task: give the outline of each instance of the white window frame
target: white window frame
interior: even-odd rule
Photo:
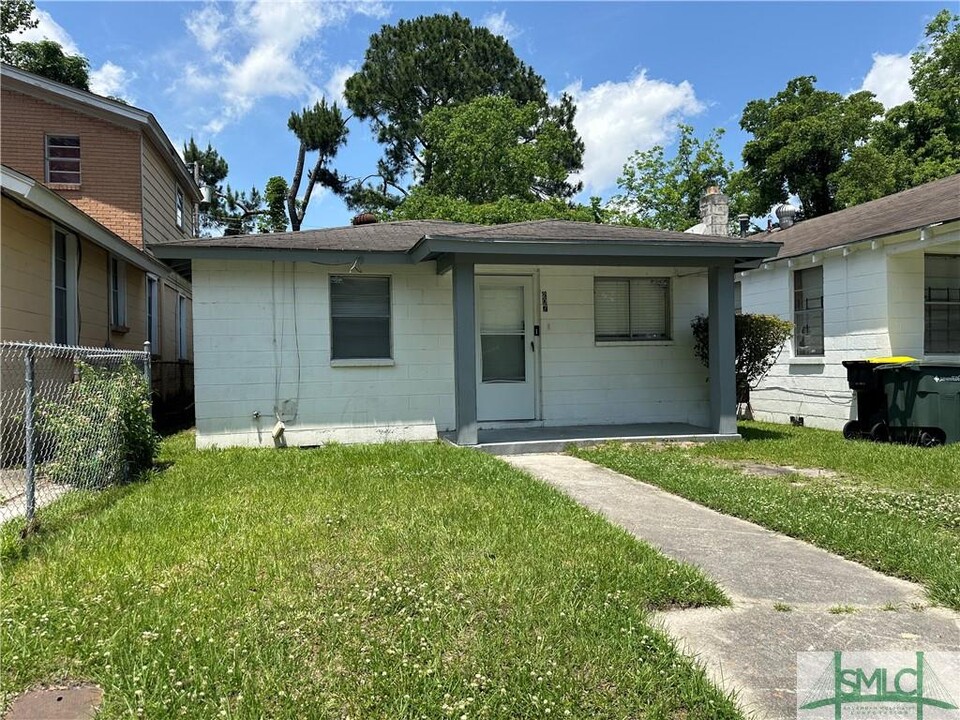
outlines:
[[[793,340],[793,357],[825,357],[825,317],[824,276],[822,264],[793,270],[792,279],[792,293],[793,299],[791,304],[794,327]],[[820,318],[819,327],[820,349],[806,350],[809,345],[801,345],[801,337],[810,336],[816,337],[817,333],[810,331],[809,316],[819,311]],[[802,287],[803,283],[797,281],[806,274],[811,274],[819,270],[820,280],[820,294],[811,293],[807,296],[807,290]],[[812,304],[819,298],[819,308]]]
[[[331,274],[329,278],[329,305],[330,351],[331,362],[345,364],[371,362],[389,362],[393,360],[394,349],[393,344],[394,319],[393,296],[393,281],[391,276],[385,275],[369,275]],[[335,328],[334,321],[336,317],[334,309],[333,292],[333,287],[338,280],[347,279],[363,281],[370,280],[387,280],[388,313],[387,318],[387,337],[388,351],[387,355],[343,357],[336,355]],[[383,317],[381,316],[368,316],[372,317]]]
[[[127,331],[127,286],[126,263],[118,257],[111,255],[109,259],[109,282],[110,316],[111,330],[123,332]]]
[[[175,196],[174,200],[175,206],[175,221],[178,229],[183,230],[185,226],[185,201],[184,194],[180,186],[178,184],[175,188]]]
[[[158,276],[150,273],[145,273],[145,318],[147,333],[147,339],[150,343],[151,355],[160,356],[160,307],[161,283]]]
[[[178,293],[177,298],[176,318],[177,326],[177,360],[184,361],[188,359],[187,346],[188,342],[187,331],[187,312],[186,308],[187,298],[182,293]]]
[[[595,276],[593,286],[594,298],[593,302],[594,322],[594,340],[596,345],[625,344],[663,343],[672,341],[672,283],[670,277],[660,276],[655,277],[647,276]],[[632,306],[631,297],[632,293],[636,292],[635,287],[643,284],[650,284],[662,287],[664,295],[663,333],[645,333],[641,335],[633,335],[630,330],[633,324],[630,315]],[[597,325],[598,316],[597,305],[599,300],[597,288],[605,282],[626,282],[628,288],[627,293],[627,333],[615,335],[600,334]]]
[[[933,356],[952,355],[960,354],[960,347],[953,350],[949,348],[931,348],[929,344],[929,312],[934,306],[950,308],[956,308],[960,313],[960,295],[955,296],[952,288],[948,288],[946,297],[941,296],[942,290],[936,291],[936,295],[933,294],[933,289],[928,285],[926,268],[927,260],[931,258],[950,258],[952,262],[960,264],[960,256],[951,254],[926,253],[924,257],[924,336],[923,340],[924,354]],[[949,325],[949,315],[948,318],[948,333],[960,335],[960,328],[955,328]]]
[[[80,135],[66,133],[58,134],[46,134],[44,138],[44,163],[45,181],[52,184],[81,185],[82,177],[82,147]],[[51,174],[50,163],[53,158],[50,153],[51,147],[75,147],[58,144],[51,145],[51,139],[65,139],[76,140],[78,150],[80,157],[76,158],[77,166],[75,181],[69,180],[51,180]],[[52,172],[66,172],[73,173],[74,171],[58,170]],[[61,159],[73,160],[73,158],[58,158]]]
[[[53,226],[51,237],[51,340],[57,344],[76,345],[78,341],[78,318],[77,307],[78,301],[77,284],[78,253],[76,236],[60,227]],[[58,262],[57,235],[62,235],[64,239],[64,285],[57,285],[57,266]],[[57,292],[64,292],[65,332],[62,338],[58,337]]]

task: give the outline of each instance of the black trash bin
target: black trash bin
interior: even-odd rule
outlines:
[[[917,362],[899,365],[880,365],[874,373],[882,385],[887,404],[887,421],[891,439],[900,442],[930,446],[960,442],[960,364],[951,364]]]
[[[842,361],[842,365],[846,368],[849,387],[856,392],[856,419],[846,423],[843,428],[843,436],[848,439],[869,438],[878,441],[888,441],[889,437],[888,401],[882,375],[877,373],[878,368],[889,367],[904,363],[916,362],[914,358],[906,357],[880,357],[861,360]]]

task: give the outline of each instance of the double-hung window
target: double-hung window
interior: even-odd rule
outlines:
[[[924,299],[924,352],[928,354],[960,354],[960,255],[944,255],[928,254],[924,259],[925,294]]]
[[[824,315],[823,270],[822,266],[818,266],[794,271],[794,356],[822,356],[824,352]]]
[[[46,135],[45,151],[46,181],[50,183],[81,184],[81,169],[80,138],[76,136],[56,136]]]
[[[391,359],[391,315],[390,278],[348,275],[331,275],[330,280],[331,329],[331,360],[368,359]]]
[[[147,338],[150,343],[151,353],[158,356],[160,351],[159,340],[160,335],[159,314],[159,279],[155,276],[147,274],[146,279],[146,312]]]
[[[175,217],[177,228],[183,231],[184,227],[184,197],[183,192],[179,185],[175,187]]]
[[[55,343],[71,345],[77,343],[77,259],[76,238],[59,229],[55,229],[53,241],[53,338]]]
[[[594,278],[594,308],[595,342],[670,340],[670,282],[668,278],[657,277],[639,278],[598,278]]]
[[[118,330],[126,328],[127,321],[126,284],[126,266],[124,262],[115,257],[110,256],[110,321],[113,328]]]

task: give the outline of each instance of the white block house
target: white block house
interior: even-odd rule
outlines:
[[[754,270],[739,272],[737,293],[742,311],[775,314],[794,322],[794,333],[771,372],[750,395],[755,418],[785,423],[800,417],[806,425],[838,430],[855,416],[854,394],[849,388],[843,361],[889,356],[907,356],[935,363],[960,363],[960,174],[935,182],[825,216],[801,222],[765,237],[783,243],[779,253]]]
[[[193,264],[197,445],[314,445],[330,441],[342,442],[433,439],[445,433],[465,446],[484,442],[484,434],[546,428],[656,424],[659,433],[736,437],[733,353],[734,274],[777,252],[776,243],[551,220],[489,227],[417,220],[280,234],[189,240],[154,247],[159,257]],[[710,314],[712,333],[710,371],[695,360],[690,322],[697,314]],[[280,421],[283,440],[273,438]]]

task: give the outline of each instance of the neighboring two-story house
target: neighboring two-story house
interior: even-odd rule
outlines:
[[[0,74],[0,162],[2,166],[2,201],[0,222],[0,340],[139,349],[149,340],[154,358],[154,392],[161,404],[192,395],[191,283],[152,255],[151,244],[193,237],[200,194],[195,181],[152,113],[4,65]]]

